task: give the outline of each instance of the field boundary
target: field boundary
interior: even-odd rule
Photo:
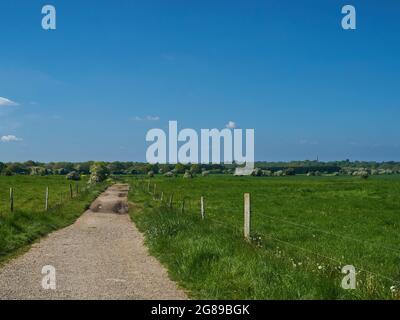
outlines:
[[[51,206],[49,204],[49,194],[48,187],[45,188],[43,195],[43,210],[32,212],[27,212],[26,210],[14,208],[14,211],[4,212],[0,213],[0,230],[7,239],[3,239],[3,243],[0,243],[4,247],[0,247],[0,267],[15,258],[28,251],[32,245],[52,232],[65,227],[75,222],[84,212],[90,204],[108,185],[106,184],[100,184],[89,187],[85,187],[73,194],[70,193],[70,188],[62,194],[66,194],[72,197],[65,197],[63,202],[57,202]],[[47,201],[47,211],[45,208]]]
[[[346,265],[343,261],[337,258],[324,255],[319,252],[299,246],[273,236],[258,232],[257,227],[252,226],[251,214],[250,194],[244,192],[244,197],[243,208],[244,212],[242,229],[233,226],[225,222],[211,217],[207,215],[207,199],[202,195],[198,200],[184,194],[180,194],[178,199],[174,193],[168,194],[159,188],[156,183],[152,183],[150,179],[140,178],[134,179],[134,187],[148,195],[149,199],[155,203],[158,203],[160,208],[181,213],[181,214],[188,213],[194,214],[197,218],[215,223],[238,234],[242,233],[244,241],[251,243],[257,244],[261,237],[265,239],[269,239],[289,246],[299,251],[327,260],[341,266]],[[285,219],[281,219],[268,215],[262,214],[269,219],[274,220],[300,228],[318,231],[324,234],[342,239],[346,241],[353,241],[364,244],[368,243],[381,248],[400,254],[400,249],[378,245],[372,241],[364,240],[339,234],[311,226],[290,221]],[[362,267],[357,267],[357,273],[363,272],[371,275],[391,282],[396,288],[400,285],[400,281],[384,275],[378,272],[372,271]],[[309,258],[310,257],[303,254],[304,257]]]

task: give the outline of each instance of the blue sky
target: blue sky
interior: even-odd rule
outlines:
[[[397,0],[374,1],[318,1],[221,1],[138,1],[128,0],[104,1],[50,0],[46,2],[33,0],[0,0],[0,161],[22,161],[30,159],[42,161],[72,161],[99,160],[144,161],[147,144],[144,137],[150,128],[167,128],[168,120],[177,120],[180,128],[224,128],[228,121],[234,121],[239,128],[255,128],[255,154],[257,160],[290,160],[313,159],[318,155],[321,160],[400,160],[400,89],[400,18],[400,4]],[[57,8],[57,31],[44,31],[41,27],[41,7],[51,3]],[[357,12],[357,30],[342,30],[341,25],[341,7],[346,4],[355,5]]]

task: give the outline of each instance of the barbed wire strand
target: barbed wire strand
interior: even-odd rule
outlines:
[[[328,231],[311,226],[301,224],[284,219],[278,218],[268,215],[263,214],[263,217],[265,217],[281,222],[293,225],[299,227],[310,229],[333,236],[347,240],[355,241],[361,243],[365,244],[366,243],[372,244],[388,250],[400,253],[400,249],[396,249],[392,247],[378,245],[374,242],[367,240],[363,240],[343,235],[338,234]]]

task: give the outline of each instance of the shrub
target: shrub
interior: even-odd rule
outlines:
[[[139,172],[135,167],[131,167],[126,170],[125,171],[126,175],[127,174],[135,175],[140,173]]]
[[[274,172],[274,176],[283,176],[284,174],[285,173],[281,170],[277,170],[279,171]]]
[[[30,175],[39,176],[44,176],[48,174],[46,173],[48,173],[46,169],[41,167],[31,167],[30,170]]]
[[[2,175],[5,176],[12,176],[13,175],[12,171],[8,169],[4,169],[2,172]]]
[[[175,169],[176,173],[185,173],[186,168],[185,167],[183,164],[179,163],[178,162],[175,166],[174,171]]]
[[[293,176],[296,175],[294,168],[289,168],[284,171],[285,175],[289,176]]]
[[[68,180],[72,180],[77,181],[81,179],[80,175],[77,171],[73,171],[71,172],[66,175],[66,179]]]
[[[362,179],[368,179],[369,175],[367,171],[360,171],[360,173],[359,174]]]
[[[188,170],[187,169],[183,177],[184,178],[188,179],[193,178],[193,177],[192,173]]]
[[[263,177],[264,176],[272,176],[273,175],[271,170],[262,170]]]
[[[60,169],[55,169],[55,174],[61,175],[65,175],[69,172],[64,168],[58,168]]]
[[[262,176],[262,170],[260,168],[256,168],[252,171],[251,175],[254,176]]]
[[[176,175],[172,172],[170,171],[168,172],[167,172],[163,175],[166,177],[173,177]]]
[[[193,174],[197,174],[201,173],[201,166],[198,164],[192,164],[190,170]]]
[[[109,173],[109,172],[105,164],[103,163],[95,163],[91,166],[90,171],[91,175],[88,182],[89,184],[93,184],[97,183],[102,182],[106,179]]]

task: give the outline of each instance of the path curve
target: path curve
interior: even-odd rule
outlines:
[[[54,232],[33,245],[27,253],[11,261],[0,270],[0,299],[187,299],[187,295],[170,280],[165,269],[155,258],[149,255],[142,235],[131,221],[127,213],[128,207],[127,197],[129,185],[120,184],[109,187],[73,225]],[[42,286],[42,280],[44,276],[41,272],[45,265],[54,266],[56,271],[56,290],[44,290]]]

